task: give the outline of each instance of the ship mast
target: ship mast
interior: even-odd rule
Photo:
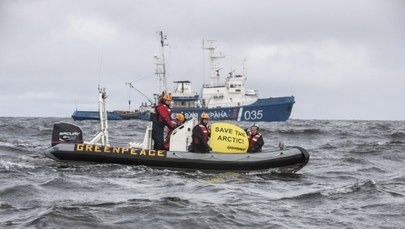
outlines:
[[[221,53],[222,52],[216,52],[217,45],[217,41],[215,40],[207,40],[206,42],[207,44],[205,45],[203,42],[204,47],[203,48],[208,50],[209,51],[209,55],[210,63],[209,61],[210,73],[210,86],[214,86],[219,84],[219,78],[220,76],[219,71],[223,68],[219,68],[216,63],[217,60],[226,56]]]
[[[163,31],[159,31],[158,33],[160,37],[161,49],[161,57],[160,57],[156,54],[154,55],[155,61],[156,69],[155,73],[158,79],[157,90],[157,94],[155,94],[156,104],[158,101],[158,97],[167,91],[166,71],[165,61],[164,48],[165,46],[169,46],[164,42],[167,38],[167,36],[163,34]]]

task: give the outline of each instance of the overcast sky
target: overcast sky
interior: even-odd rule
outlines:
[[[208,82],[208,77],[204,77],[204,66],[208,66],[201,47],[202,39],[213,39],[218,41],[220,51],[227,56],[221,62],[223,78],[231,71],[242,72],[244,58],[247,77],[247,88],[259,90],[260,97],[270,97],[294,95],[296,100],[291,117],[295,119],[355,119],[378,120],[405,120],[405,1],[399,0],[313,0],[309,1],[287,0],[169,0],[149,1],[121,0],[0,0],[0,116],[24,116],[69,117],[76,108],[80,110],[97,110],[98,86],[106,87],[110,95],[107,104],[109,110],[128,109],[128,99],[132,101],[131,110],[146,100],[134,90],[129,89],[124,82],[134,82],[137,88],[151,97],[156,90],[156,78],[153,74],[155,69],[153,55],[160,52],[160,38],[156,32],[162,30],[167,36],[169,46],[166,50],[169,89],[173,88],[175,80],[192,80],[194,88],[198,91],[203,82]]]

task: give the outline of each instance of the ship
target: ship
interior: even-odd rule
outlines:
[[[218,85],[214,86],[208,85],[203,85],[201,95],[197,94],[192,88],[190,81],[175,81],[176,85],[176,89],[171,94],[173,100],[171,106],[173,120],[176,114],[181,112],[184,113],[186,119],[196,118],[200,117],[202,113],[208,113],[210,120],[221,120],[250,121],[257,122],[262,121],[266,122],[285,121],[289,119],[295,101],[294,96],[259,98],[256,90],[245,90],[244,85],[246,77],[239,75],[227,77],[224,85]],[[155,110],[143,108],[143,112],[138,117],[145,120],[151,120],[150,115]]]
[[[137,111],[116,110],[114,111],[107,112],[108,121],[109,120],[120,120],[135,119],[139,119],[139,117],[141,113]],[[86,120],[100,120],[100,118],[99,111],[87,111],[75,110],[72,115],[73,120],[77,121]]]
[[[245,73],[235,75],[233,70],[225,79],[224,83],[220,83],[220,70],[222,69],[218,64],[219,59],[226,57],[222,53],[217,51],[217,42],[214,40],[208,40],[203,43],[203,48],[209,52],[209,73],[210,83],[201,85],[201,93],[194,91],[190,80],[184,80],[174,81],[175,87],[171,94],[173,100],[171,106],[173,120],[176,114],[181,112],[185,114],[186,119],[196,118],[200,117],[202,113],[208,113],[210,120],[229,120],[240,121],[265,122],[286,121],[290,117],[295,100],[294,96],[287,96],[260,98],[258,90],[246,89],[245,85],[247,78]],[[166,37],[160,30],[162,52],[161,57],[155,56],[155,60],[156,68],[155,72],[158,80],[158,89],[156,94],[154,94],[154,102],[148,99],[149,104],[145,102],[138,110],[137,119],[149,120],[153,120],[155,110],[154,108],[158,102],[160,96],[167,92],[166,79],[166,69],[165,65],[164,50]],[[74,113],[74,120],[82,120],[89,112],[76,110]],[[108,112],[108,119],[112,119],[112,115]],[[128,84],[135,89],[132,84]]]

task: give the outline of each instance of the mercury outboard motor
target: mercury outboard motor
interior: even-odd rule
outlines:
[[[51,144],[52,146],[63,143],[83,143],[83,136],[82,131],[78,126],[68,123],[55,123],[53,129],[52,136],[52,140]]]

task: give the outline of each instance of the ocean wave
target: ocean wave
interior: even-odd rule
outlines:
[[[43,204],[42,201],[37,198],[41,192],[37,185],[28,183],[24,181],[19,182],[19,181],[12,182],[14,183],[9,182],[5,183],[3,187],[0,188],[0,200],[6,203],[16,209],[25,209],[34,208]]]
[[[366,165],[371,163],[367,160],[362,158],[348,157],[344,157],[342,161],[344,162],[357,164]]]
[[[182,206],[186,206],[190,204],[190,201],[186,199],[181,198],[177,196],[168,196],[160,199],[161,204],[164,205],[169,205]]]
[[[11,205],[11,204],[0,201],[0,209],[10,209],[14,207]]]
[[[320,194],[328,197],[336,195],[353,193],[359,191],[363,189],[375,189],[376,185],[376,182],[373,180],[364,180],[351,185],[336,188],[328,190],[321,191]]]
[[[4,171],[8,172],[13,171],[17,171],[19,172],[24,169],[33,169],[36,167],[32,165],[24,162],[18,161],[19,162],[14,161],[2,160],[0,162],[0,171]]]
[[[385,192],[391,196],[394,197],[402,198],[401,199],[405,197],[405,190],[401,191],[403,192],[397,191],[401,189],[398,189],[403,187],[403,183],[388,183],[390,184],[385,184],[381,185],[380,191],[381,190]]]
[[[363,172],[374,173],[374,172],[383,174],[387,172],[386,170],[375,166],[371,166],[369,167],[358,169],[359,172]]]
[[[357,154],[371,154],[369,155],[376,154],[382,154],[384,151],[385,150],[378,147],[380,145],[376,144],[365,144],[363,145],[356,145],[353,149],[347,150],[350,152],[348,153]]]
[[[322,134],[322,133],[321,129],[315,128],[311,128],[307,129],[288,129],[284,130],[282,129],[275,131],[280,134],[295,135],[302,134],[309,135]]]
[[[399,131],[394,133],[393,133],[389,135],[389,137],[395,140],[401,140],[405,139],[405,133],[401,131]]]
[[[385,132],[390,130],[391,128],[391,126],[386,123],[377,122],[373,123],[375,122],[371,122],[367,123],[367,131],[381,132]]]
[[[43,147],[42,145],[30,142],[17,140],[15,140],[11,142],[0,142],[0,153],[3,152],[9,155],[12,155],[12,153],[18,153],[35,152],[42,148]]]
[[[387,141],[387,145],[391,145],[392,146],[397,145],[401,145],[405,146],[404,143],[405,145],[405,141],[401,140],[392,140],[388,142]]]
[[[341,187],[337,187],[324,190],[318,190],[291,196],[282,197],[276,200],[280,201],[281,200],[298,200],[307,201],[311,200],[318,199],[321,197],[333,197],[338,195],[347,194],[351,194],[360,191],[364,189],[364,190],[368,191],[368,189],[376,189],[376,182],[372,180],[364,180],[366,181],[361,181],[354,184]]]
[[[330,143],[327,143],[322,145],[321,144],[320,149],[335,149],[339,147]]]
[[[25,227],[53,228],[59,228],[65,226],[85,228],[94,228],[95,225],[101,225],[97,228],[108,228],[108,225],[102,225],[103,220],[91,211],[84,208],[73,206],[60,206],[52,205],[48,207],[40,209],[34,214],[26,220],[22,221],[21,225]]]

